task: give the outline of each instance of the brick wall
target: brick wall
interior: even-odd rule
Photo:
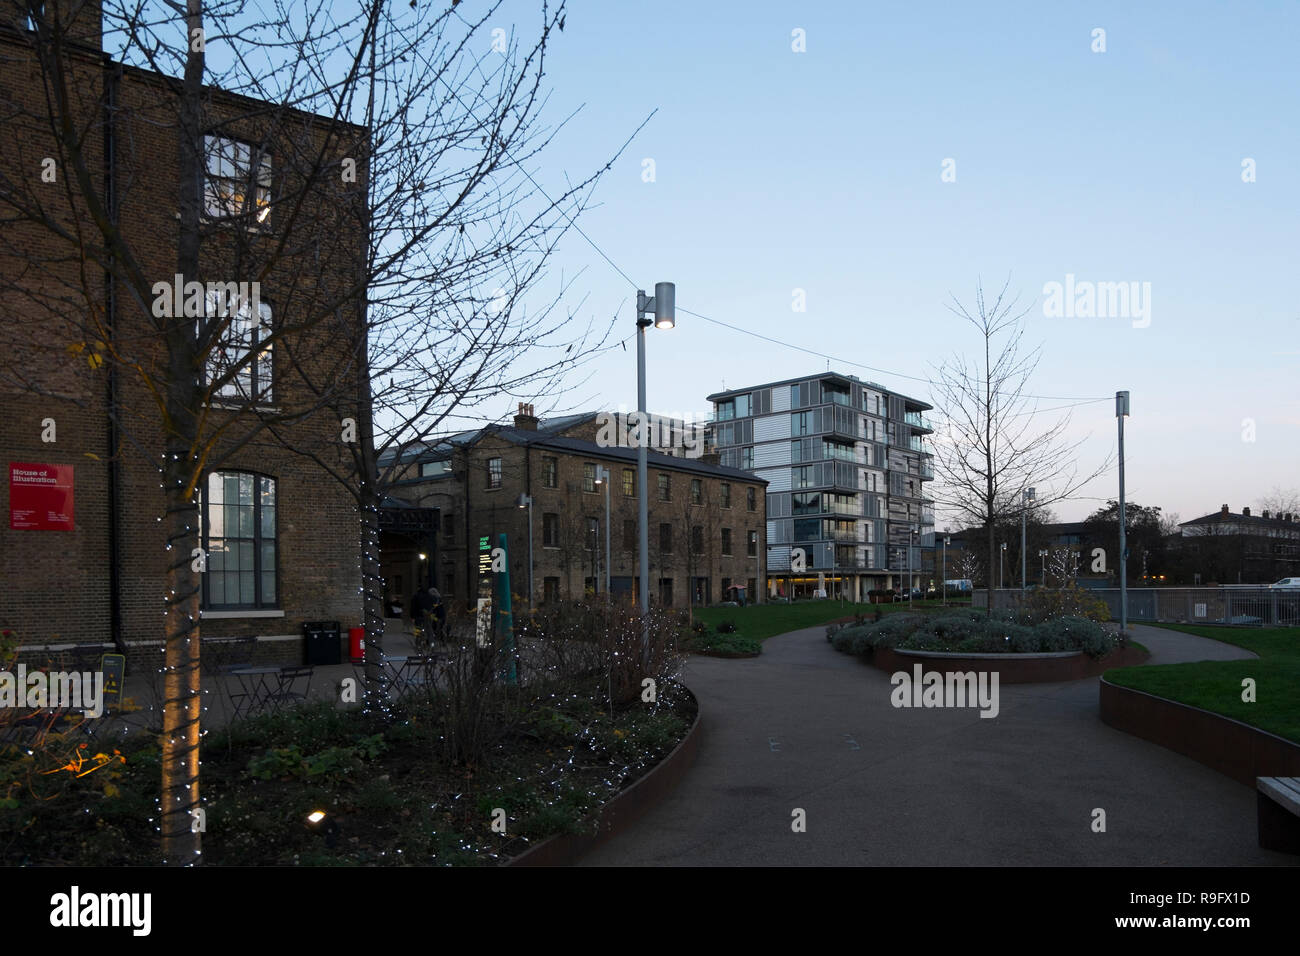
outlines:
[[[515,443],[489,434],[468,449],[454,453],[452,476],[395,487],[394,494],[423,507],[436,507],[452,517],[453,536],[438,535],[439,588],[456,602],[474,600],[479,537],[486,535],[494,548],[501,532],[507,533],[512,589],[521,596],[528,592],[528,511],[517,506],[520,493],[532,496],[534,600],[542,602],[546,577],[558,578],[561,598],[582,597],[587,579],[593,576],[593,555],[586,531],[588,517],[599,519],[598,553],[600,589],[604,588],[605,494],[599,485],[594,492],[584,491],[584,465],[589,462],[609,468],[612,478],[610,501],[610,576],[637,577],[637,546],[625,547],[624,522],[637,520],[637,496],[624,496],[623,469],[636,470],[635,461],[599,457],[595,448],[589,454]],[[652,455],[649,476],[650,583],[652,601],[659,601],[659,578],[672,578],[672,606],[686,607],[689,577],[709,578],[708,600],[723,601],[722,579],[741,585],[762,576],[746,548],[749,531],[757,532],[759,563],[766,549],[765,487],[761,482],[712,474],[698,474],[672,467],[664,458]],[[659,473],[670,474],[671,502],[658,500],[657,483]],[[488,462],[501,458],[500,488],[489,488]],[[663,523],[672,525],[672,551],[660,550],[659,526]],[[556,488],[545,487],[545,458],[556,459]],[[690,553],[693,526],[701,527],[702,553]],[[701,504],[691,503],[691,479],[701,480]],[[731,530],[731,555],[722,555],[722,528]],[[555,544],[546,543],[547,515],[554,515]],[[721,484],[731,485],[731,508],[722,508]],[[745,490],[756,488],[756,511],[747,511]],[[565,437],[594,437],[594,427],[579,426],[580,434]]]
[[[87,328],[104,328],[107,295],[88,214],[66,206],[62,166],[55,184],[41,183],[41,158],[60,155],[38,120],[45,98],[24,38],[0,31],[0,172],[67,222],[79,222],[91,241],[85,252],[32,223],[7,223],[0,247],[0,351],[14,360],[0,374],[0,439],[2,539],[0,546],[0,625],[14,629],[23,644],[110,642],[110,580],[117,571],[123,638],[142,663],[161,636],[164,570],[169,559],[160,525],[165,503],[157,467],[163,448],[162,417],[151,384],[159,383],[167,355],[145,303],[119,285],[115,346],[122,363],[88,362]],[[290,257],[268,259],[282,213],[275,211],[265,245],[214,226],[202,247],[204,277],[220,281],[257,279],[278,317],[306,326],[275,358],[274,405],[280,414],[304,416],[280,430],[297,449],[346,469],[351,459],[340,439],[339,417],[346,408],[350,343],[334,323],[348,321],[332,303],[352,279],[361,235],[344,198],[328,194],[308,196]],[[277,479],[278,617],[203,618],[203,636],[299,635],[306,620],[338,620],[345,629],[360,622],[359,520],[352,497],[305,455],[287,449],[267,432],[247,442],[248,413],[212,410],[204,456],[222,470],[254,472]],[[118,89],[115,165],[121,227],[148,282],[170,281],[176,270],[179,161],[174,99],[156,77],[126,69]],[[10,530],[8,464],[17,460],[75,466],[75,531]],[[91,131],[86,162],[99,192],[104,188],[104,124],[95,122],[109,79],[98,58],[71,56],[73,88]],[[326,132],[301,114],[285,121],[271,147],[277,195],[301,184],[289,157],[309,156]],[[257,138],[256,104],[217,94],[209,107],[208,123],[234,136]],[[116,501],[110,501],[110,462],[114,456],[107,413],[110,369],[115,371],[122,426]],[[310,412],[322,382],[341,391],[332,407]],[[116,556],[108,545],[114,504],[119,530]],[[301,659],[301,642],[275,649],[289,660]],[[43,421],[56,422],[57,441],[42,441]]]

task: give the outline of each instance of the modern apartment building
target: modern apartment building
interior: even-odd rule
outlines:
[[[923,549],[933,549],[933,501],[925,497],[924,482],[933,479],[932,457],[924,440],[933,430],[922,413],[933,406],[852,376],[830,372],[710,394],[714,409],[711,439],[723,465],[751,472],[767,482],[767,559],[769,596],[810,597],[821,591],[861,600],[869,589],[920,586]],[[803,571],[794,550],[803,551]]]

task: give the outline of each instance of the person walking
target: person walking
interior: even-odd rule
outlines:
[[[435,603],[433,595],[437,593],[435,588],[430,587],[417,589],[411,600],[411,618],[415,643],[418,648],[423,649],[427,648],[431,635]]]

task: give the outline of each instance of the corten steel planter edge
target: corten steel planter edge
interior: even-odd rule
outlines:
[[[1148,653],[1132,646],[1113,651],[1104,658],[1094,659],[1079,651],[1069,656],[1003,655],[974,656],[957,652],[949,654],[934,652],[921,655],[888,648],[877,649],[870,656],[870,664],[889,673],[901,671],[910,672],[915,664],[920,663],[924,670],[998,671],[1001,684],[1066,682],[1094,677],[1114,668],[1141,664],[1149,658]]]
[[[1103,676],[1099,683],[1100,717],[1108,726],[1141,738],[1192,759],[1253,789],[1259,776],[1300,776],[1300,746],[1277,735],[1234,719],[1146,692],[1111,683]]]
[[[633,784],[613,797],[584,821],[584,827],[595,821],[596,833],[564,833],[551,836],[503,864],[507,867],[536,867],[569,865],[597,846],[626,829],[672,791],[685,775],[694,761],[702,734],[702,709],[697,698],[686,688],[696,702],[695,719],[686,734],[671,752]]]

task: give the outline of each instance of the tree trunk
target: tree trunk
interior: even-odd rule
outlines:
[[[201,836],[192,811],[199,808],[200,686],[199,576],[193,568],[194,550],[198,546],[196,512],[192,497],[192,451],[179,436],[172,435],[167,442],[166,461],[162,470],[167,506],[165,521],[168,561],[166,572],[163,729],[161,776],[162,817],[161,822],[163,862],[169,865],[194,865],[200,862]]]
[[[200,687],[199,578],[194,562],[199,540],[193,493],[199,480],[197,448],[197,412],[203,400],[198,336],[191,319],[178,315],[168,318],[164,337],[168,348],[164,458],[161,470],[166,508],[167,555],[164,636],[164,704],[161,773],[161,853],[167,865],[197,865],[201,860],[201,835],[192,812],[199,807]],[[188,44],[179,114],[179,229],[177,241],[177,271],[184,280],[199,278],[200,175],[203,167],[202,106],[204,59],[202,42]],[[187,37],[202,36],[202,0],[187,0],[185,21]]]

